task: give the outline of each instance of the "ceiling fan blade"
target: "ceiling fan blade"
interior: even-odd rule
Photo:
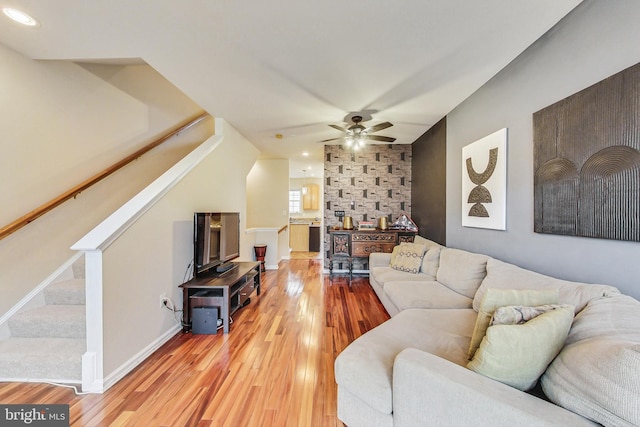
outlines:
[[[339,138],[335,138],[327,139],[319,141],[317,142],[323,143],[327,142],[334,141],[342,140],[344,138],[340,137]]]
[[[384,122],[370,127],[366,129],[366,132],[370,133],[372,132],[376,132],[390,127],[394,125],[393,124],[389,122]]]
[[[397,139],[395,138],[390,137],[375,135],[367,135],[366,139],[374,141],[389,142],[393,142]]]
[[[347,129],[344,128],[333,124],[329,124],[329,126],[342,132],[347,132]]]

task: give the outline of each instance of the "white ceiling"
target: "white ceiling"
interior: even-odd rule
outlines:
[[[177,0],[0,0],[0,5],[21,8],[41,22],[38,28],[24,28],[0,16],[0,42],[34,59],[87,60],[142,58],[211,114],[226,119],[262,151],[262,158],[290,158],[292,176],[321,173],[323,145],[317,141],[340,136],[329,124],[345,125],[343,119],[352,112],[364,112],[371,117],[366,126],[389,120],[394,126],[377,133],[397,138],[396,143],[411,143],[482,85],[582,1],[578,0],[418,0],[392,1],[370,0],[275,1]]]

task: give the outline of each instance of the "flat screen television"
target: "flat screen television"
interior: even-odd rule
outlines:
[[[239,256],[240,215],[236,212],[195,212],[194,217],[194,276],[199,277],[217,271],[224,271],[233,265],[229,262]]]

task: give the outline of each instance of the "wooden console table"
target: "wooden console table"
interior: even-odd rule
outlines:
[[[330,278],[332,278],[334,261],[348,262],[349,276],[351,282],[353,274],[353,258],[368,258],[369,254],[377,252],[391,253],[395,246],[403,242],[414,242],[414,237],[418,233],[404,230],[330,230],[330,258],[329,262]]]
[[[219,308],[223,325],[223,332],[228,334],[230,325],[230,315],[245,304],[254,290],[260,295],[261,276],[260,271],[260,262],[238,262],[234,263],[237,267],[223,273],[213,273],[209,276],[195,278],[181,285],[183,292],[183,332],[190,330],[192,325],[192,308],[198,306],[213,306]]]

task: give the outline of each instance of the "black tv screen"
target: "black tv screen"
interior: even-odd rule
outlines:
[[[194,215],[194,276],[201,276],[213,269],[238,257],[239,253],[240,220],[239,213],[235,212],[230,213],[212,212],[196,212]]]

